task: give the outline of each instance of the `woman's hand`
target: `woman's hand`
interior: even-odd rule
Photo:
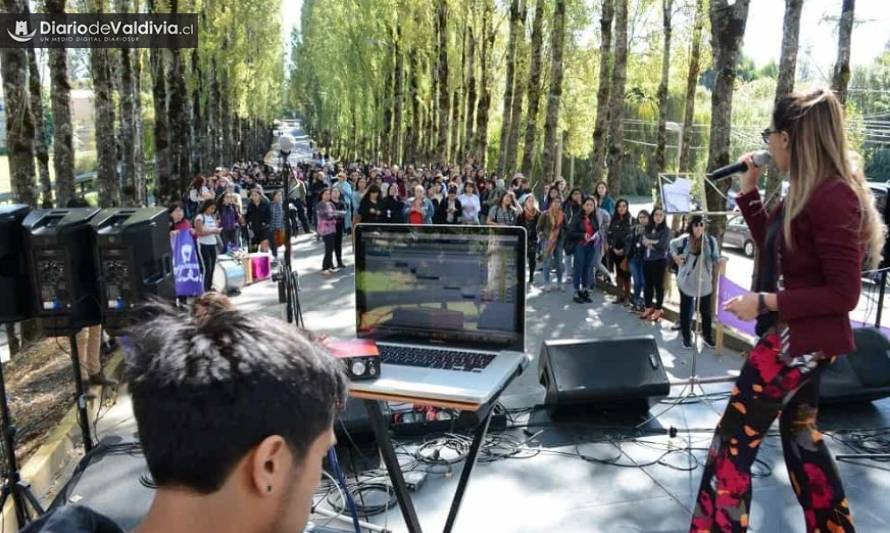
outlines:
[[[740,175],[740,183],[741,193],[745,194],[754,190],[757,189],[757,185],[762,172],[762,170],[754,164],[753,157],[753,151],[740,156],[739,162],[743,162],[747,165],[747,169],[744,173]]]
[[[674,256],[674,260],[676,264],[680,267],[684,266],[685,260],[683,256]]]
[[[754,293],[748,293],[743,295],[733,298],[724,305],[724,310],[733,314],[738,318],[745,321],[749,321],[754,319],[759,315],[758,310],[758,295]]]

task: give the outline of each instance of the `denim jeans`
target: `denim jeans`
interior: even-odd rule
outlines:
[[[611,277],[611,273],[607,267],[603,263],[603,259],[605,254],[604,245],[599,241],[594,247],[593,255],[589,271],[589,277],[592,285],[596,279],[595,275],[596,271],[602,272],[607,278]]]
[[[633,285],[633,301],[635,304],[642,305],[642,297],[645,285],[643,263],[643,259],[639,257],[630,260],[629,264]]]
[[[556,270],[556,277],[557,283],[562,284],[564,271],[562,248],[558,242],[552,253],[543,257],[543,274],[545,284],[550,284],[551,278],[550,274],[552,268]]]
[[[590,244],[586,245],[579,243],[574,250],[573,259],[574,263],[573,280],[573,285],[576,291],[579,291],[590,286],[590,276],[592,271],[591,267],[595,252],[594,245]]]

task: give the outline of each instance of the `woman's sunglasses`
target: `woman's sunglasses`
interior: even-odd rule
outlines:
[[[761,136],[764,143],[768,145],[770,136],[774,133],[778,133],[778,130],[774,130],[769,128],[765,128],[761,133]]]

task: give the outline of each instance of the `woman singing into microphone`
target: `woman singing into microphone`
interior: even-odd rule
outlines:
[[[816,426],[820,374],[838,358],[855,349],[848,312],[855,308],[859,299],[861,269],[866,256],[872,268],[879,262],[885,233],[863,175],[852,169],[848,157],[843,107],[831,91],[821,90],[812,93],[783,96],[775,105],[771,127],[762,133],[776,165],[791,181],[787,196],[771,214],[765,210],[756,185],[761,172],[753,163],[751,153],[742,157],[749,170],[742,176],[738,204],[760,250],[758,269],[758,291],[729,300],[724,308],[744,320],[757,319],[758,342],[743,367],[711,444],[691,525],[691,532],[745,531],[749,521],[751,494],[751,466],[772,422],[779,416],[782,446],[793,489],[804,512],[807,531],[854,532],[851,512],[836,468]]]

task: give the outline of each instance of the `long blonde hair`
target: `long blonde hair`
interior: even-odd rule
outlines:
[[[821,89],[807,94],[795,93],[784,96],[777,101],[773,114],[773,126],[776,131],[786,131],[790,139],[790,188],[784,203],[784,214],[783,227],[786,245],[792,247],[791,223],[804,209],[816,188],[826,179],[839,175],[856,194],[860,202],[861,221],[859,230],[862,242],[866,247],[869,268],[876,268],[880,262],[886,234],[886,229],[876,209],[874,199],[861,168],[853,169],[847,142],[843,107],[832,91]]]

